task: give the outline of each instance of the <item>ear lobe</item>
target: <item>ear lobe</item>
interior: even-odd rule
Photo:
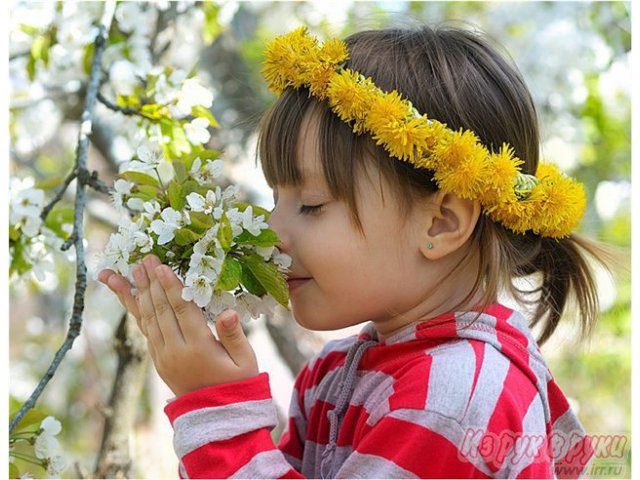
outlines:
[[[479,202],[460,198],[455,195],[439,191],[429,199],[429,205],[421,235],[420,251],[428,260],[438,260],[456,251],[464,245],[471,236],[477,223],[481,209]]]

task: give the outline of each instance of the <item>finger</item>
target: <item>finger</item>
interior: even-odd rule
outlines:
[[[226,310],[219,315],[216,320],[216,330],[220,341],[236,365],[242,368],[254,365],[256,364],[255,354],[249,342],[244,333],[238,318],[237,312],[230,310]]]
[[[188,341],[200,338],[210,332],[207,326],[201,309],[192,301],[187,301],[182,298],[183,285],[181,281],[169,267],[165,265],[159,265],[154,272],[160,284],[163,288],[167,299],[173,310],[177,319],[180,329],[184,337]]]
[[[153,303],[150,291],[150,281],[145,268],[142,264],[133,269],[133,273],[138,289],[138,302],[141,315],[141,324],[148,338],[155,345],[156,349],[160,348],[164,346],[164,338],[157,322],[155,309]]]
[[[115,293],[123,307],[133,315],[137,319],[141,316],[134,296],[132,295],[131,290],[132,286],[127,279],[111,270],[104,270],[100,272],[98,279],[107,286]]]
[[[156,319],[166,344],[173,341],[184,342],[183,334],[180,328],[176,314],[166,295],[165,291],[158,279],[155,272],[155,268],[162,265],[156,256],[148,256],[143,260],[150,282],[150,291],[155,311]]]

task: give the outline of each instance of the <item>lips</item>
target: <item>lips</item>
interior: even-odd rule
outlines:
[[[303,286],[311,280],[311,277],[291,277],[287,279],[287,283],[289,288],[289,292],[292,293],[297,290]]]

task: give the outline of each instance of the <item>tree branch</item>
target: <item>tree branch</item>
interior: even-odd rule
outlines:
[[[82,324],[86,286],[86,267],[84,255],[83,234],[83,221],[86,198],[85,186],[83,175],[79,175],[76,192],[74,212],[74,224],[72,236],[76,252],[76,288],[72,313],[66,338],[62,345],[57,351],[51,364],[33,392],[11,421],[9,430],[10,434],[27,412],[35,406],[44,389],[55,373],[67,352],[72,346],[75,339],[79,334]],[[106,47],[107,40],[116,5],[115,0],[109,0],[105,5],[104,13],[94,43],[95,47],[91,70],[90,80],[87,89],[82,117],[76,157],[76,172],[86,172],[89,140],[92,118],[101,77],[101,60]]]
[[[143,386],[148,359],[144,337],[137,327],[133,318],[125,312],[116,331],[115,337],[116,343],[115,347],[118,357],[118,365],[108,406],[106,410],[103,438],[97,459],[94,478],[131,478],[131,469],[132,463],[130,453],[129,436],[133,427],[138,399]]]

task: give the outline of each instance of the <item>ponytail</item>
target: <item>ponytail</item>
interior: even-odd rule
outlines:
[[[598,264],[611,273],[615,264],[619,263],[619,256],[611,248],[576,234],[562,239],[545,238],[529,233],[525,235],[516,234],[482,216],[476,229],[475,239],[480,251],[480,265],[479,276],[484,277],[485,303],[494,302],[500,291],[504,290],[523,306],[529,307],[533,314],[530,327],[539,327],[540,333],[537,339],[539,345],[544,344],[554,332],[570,304],[576,306],[581,338],[589,338],[599,315],[599,301],[594,269]],[[531,288],[523,288],[524,279],[534,282]]]

